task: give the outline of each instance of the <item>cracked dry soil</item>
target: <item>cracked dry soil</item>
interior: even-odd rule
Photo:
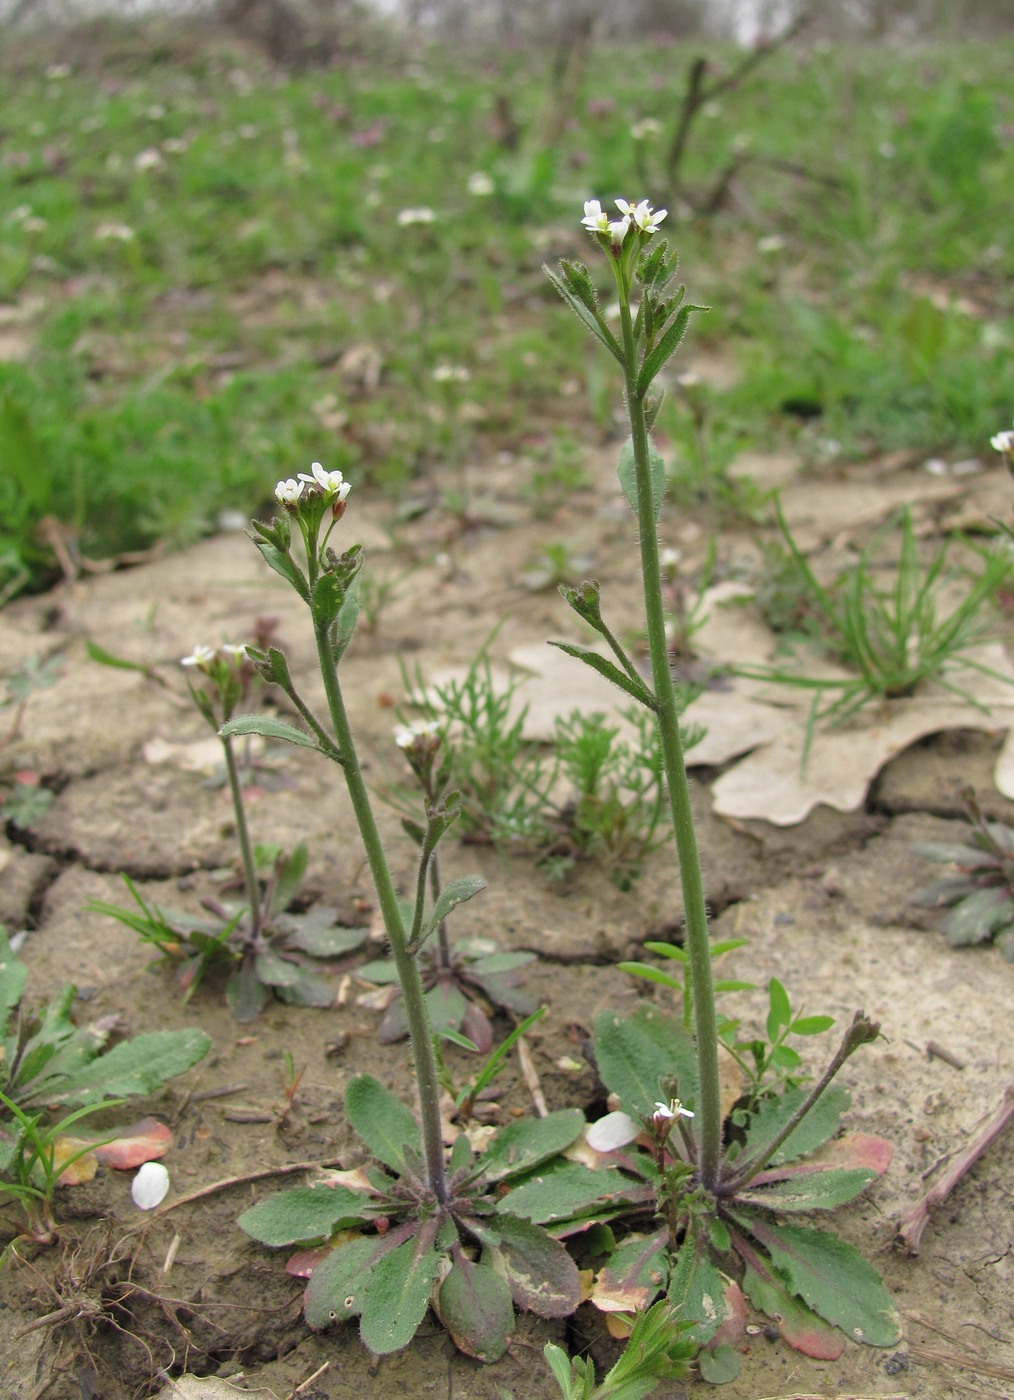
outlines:
[[[49,813],[33,831],[0,837],[0,917],[11,932],[24,928],[31,1003],[75,983],[78,1020],[117,1014],[126,1033],[199,1023],[214,1039],[208,1060],[145,1106],[173,1127],[169,1208],[141,1218],[129,1202],[130,1175],[103,1169],[91,1184],[59,1192],[60,1239],[45,1249],[21,1241],[0,1286],[0,1394],[7,1400],[125,1400],[156,1393],[218,1397],[228,1391],[168,1386],[165,1374],[220,1378],[242,1392],[315,1400],[452,1397],[456,1400],[549,1400],[557,1393],[540,1354],[546,1339],[592,1348],[601,1369],[616,1353],[594,1314],[551,1325],[522,1316],[509,1355],[489,1369],[461,1357],[431,1320],[404,1354],[371,1359],[351,1329],[310,1334],[300,1318],[300,1283],[284,1273],[284,1255],[259,1248],[234,1227],[236,1215],[264,1193],[301,1180],[294,1172],[237,1184],[173,1207],[181,1198],[219,1181],[355,1154],[341,1108],[346,1079],[365,1068],[405,1096],[409,1089],[407,1047],[377,1044],[374,1013],[356,1004],[357,987],[335,971],[344,1002],[327,1012],[272,1005],[253,1025],[237,1026],[210,985],[184,1006],[169,970],[151,970],[151,952],[126,927],[84,909],[90,900],[124,901],[121,871],[156,901],[193,907],[235,857],[227,790],[179,766],[207,731],[195,710],[137,674],[91,664],[83,640],[158,668],[185,694],[177,661],[198,642],[246,641],[258,616],[275,615],[296,678],[313,676],[312,641],[301,606],[242,536],[223,536],[140,568],[86,579],[7,607],[0,620],[0,672],[9,673],[35,652],[63,655],[58,683],[31,696],[10,759],[58,790]],[[882,1022],[885,1039],[845,1067],[853,1102],[848,1126],[889,1137],[896,1152],[888,1175],[837,1221],[883,1272],[904,1317],[904,1339],[892,1352],[850,1346],[838,1363],[809,1361],[757,1330],[726,1400],[781,1396],[1005,1397],[1014,1383],[1014,1154],[1001,1138],[935,1214],[916,1259],[893,1248],[896,1224],[995,1109],[1014,1078],[1013,969],[993,948],[954,950],[908,895],[929,877],[910,844],[960,834],[958,788],[971,780],[991,815],[1012,815],[989,781],[995,738],[960,731],[915,745],[884,769],[862,811],[846,815],[822,806],[802,826],[730,825],[711,815],[705,770],[694,785],[714,934],[750,939],[724,966],[732,976],[783,979],[795,1005],[847,1020],[858,1007]],[[539,543],[561,539],[592,557],[611,621],[637,626],[629,520],[607,466],[597,490],[540,525],[510,499],[510,471],[487,478],[500,506],[497,526],[449,540],[428,536],[424,520],[409,544],[391,545],[381,507],[360,499],[342,527],[383,570],[414,568],[374,635],[360,634],[343,662],[344,689],[373,783],[397,773],[392,704],[403,695],[398,656],[426,671],[469,660],[501,617],[492,655],[569,631],[568,611],[555,593],[527,594],[515,581]],[[614,970],[649,938],[674,938],[681,919],[678,880],[667,849],[655,853],[632,893],[620,893],[596,867],[579,866],[565,884],[548,884],[527,859],[448,843],[446,876],[479,871],[490,888],[455,916],[454,937],[474,931],[540,955],[528,985],[550,1010],[531,1035],[532,1056],[548,1106],[602,1110],[603,1092],[586,1052],[594,1014],[665,994]],[[339,775],[289,747],[273,760],[249,810],[254,839],[310,845],[306,892],[356,925],[370,920],[370,883]],[[533,1113],[531,1094],[513,1062],[497,1084],[500,1116]],[[394,813],[378,806],[396,878],[408,883],[412,859]],[[283,1055],[304,1071],[292,1108],[284,1112]],[[760,1018],[765,998],[740,995],[736,1012]],[[719,541],[729,559],[747,544],[732,530]],[[0,1212],[4,1240],[16,1226],[10,1209]],[[927,1054],[929,1041],[947,1050],[950,1060]]]

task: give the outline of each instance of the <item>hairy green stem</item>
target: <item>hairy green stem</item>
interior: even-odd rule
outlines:
[[[637,392],[638,367],[627,280],[620,271],[620,307],[625,366],[626,397],[634,457],[640,549],[647,632],[659,733],[672,822],[677,847],[684,904],[689,975],[692,989],[700,1100],[697,1106],[700,1132],[699,1177],[704,1188],[713,1193],[718,1186],[721,1160],[721,1118],[717,1026],[705,896],[679,724],[679,707],[669,662],[654,504],[652,499],[649,442],[643,395]]]
[[[399,904],[355,748],[326,628],[315,624],[318,657],[334,732],[343,760],[343,772],[365,849],[404,999],[420,1102],[423,1144],[428,1184],[441,1205],[448,1199],[439,1109],[440,1084],[431,1028],[424,998],[424,991],[417,961],[409,952]]]
[[[256,942],[261,933],[262,913],[260,889],[248,827],[231,736],[221,736],[241,855],[247,896],[250,906],[251,942]]]

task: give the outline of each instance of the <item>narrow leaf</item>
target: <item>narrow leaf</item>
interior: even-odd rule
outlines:
[[[690,316],[694,311],[707,311],[708,307],[688,304],[681,307],[659,341],[645,359],[640,370],[637,383],[637,394],[644,395],[655,377],[677,350],[685,335]]]
[[[148,1032],[120,1044],[68,1076],[44,1080],[33,1096],[55,1104],[92,1104],[107,1098],[128,1098],[150,1094],[170,1078],[185,1071],[201,1060],[211,1047],[210,1037],[200,1030],[189,1028],[184,1030]]]
[[[428,917],[424,922],[421,937],[425,938],[434,929],[459,905],[469,900],[486,888],[486,881],[478,875],[467,875],[455,879],[443,889]]]
[[[646,685],[629,675],[609,660],[590,648],[580,644],[553,639],[549,644],[582,661],[599,674],[618,686],[634,699],[654,711],[656,707],[655,699]]]
[[[317,740],[294,726],[272,716],[251,714],[236,717],[226,722],[219,731],[220,736],[227,737],[238,735],[256,734],[269,738],[282,739],[299,746],[315,749],[320,749]]]
[[[609,330],[570,288],[562,278],[545,265],[544,271],[551,283],[567,304],[587,328],[619,362],[623,364],[623,352],[615,338]]]

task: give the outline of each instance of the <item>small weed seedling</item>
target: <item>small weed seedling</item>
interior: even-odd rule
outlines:
[[[169,1130],[151,1118],[127,1127],[109,1127],[85,1139],[70,1132],[81,1120],[150,1093],[203,1058],[212,1043],[207,1035],[196,1029],[144,1033],[107,1049],[115,1023],[109,1020],[78,1028],[70,1017],[75,990],[69,985],[36,1016],[20,1008],[28,970],[11,950],[4,929],[0,930],[0,1197],[6,1196],[20,1205],[31,1237],[47,1244],[55,1235],[54,1198],[56,1188],[90,1180],[100,1164],[122,1168],[134,1167],[162,1156],[173,1141]]]
[[[739,668],[739,674],[813,691],[804,761],[818,721],[843,723],[872,701],[904,698],[913,695],[921,684],[931,681],[982,710],[968,687],[968,672],[1003,678],[969,653],[985,639],[986,624],[982,611],[1012,571],[1010,553],[994,548],[984,555],[983,569],[973,577],[960,603],[941,613],[939,592],[947,577],[948,550],[945,544],[924,568],[909,510],[905,507],[900,516],[901,535],[893,585],[882,589],[875,580],[873,559],[885,532],[873,538],[856,563],[828,587],[820,583],[793,539],[780,510],[777,519],[789,555],[783,562],[782,593],[791,592],[798,615],[818,622],[823,643],[830,656],[856,672],[849,680],[807,676],[784,668]],[[787,576],[794,572],[797,582],[790,589]]]
[[[566,303],[622,369],[631,434],[618,463],[620,482],[637,517],[651,678],[649,686],[601,617],[598,585],[589,583],[563,594],[574,610],[606,640],[615,662],[568,642],[563,648],[608,677],[655,720],[679,863],[685,915],[685,966],[692,1030],[648,1012],[625,1019],[603,1012],[595,1026],[599,1073],[624,1106],[623,1115],[649,1143],[638,1173],[665,1229],[621,1244],[599,1278],[600,1286],[638,1287],[645,1306],[663,1290],[693,1326],[688,1336],[700,1344],[712,1342],[735,1312],[734,1285],[713,1265],[712,1254],[740,1257],[746,1290],[756,1305],[780,1318],[784,1333],[820,1355],[839,1355],[846,1335],[878,1346],[898,1340],[897,1316],[878,1276],[856,1251],[826,1232],[772,1223],[772,1211],[827,1209],[857,1196],[884,1168],[891,1149],[877,1139],[833,1138],[847,1099],[831,1082],[855,1049],[877,1038],[878,1026],[858,1012],[826,1070],[809,1090],[794,1082],[795,1053],[784,1038],[825,1028],[829,1019],[794,1016],[781,984],[771,983],[767,1043],[739,1038],[734,1024],[725,1028],[740,1067],[754,1071],[734,1134],[725,1130],[719,1067],[720,1034],[706,908],[668,645],[657,526],[665,485],[665,465],[648,438],[660,401],[649,393],[655,378],[677,350],[696,307],[684,304],[684,288],[673,286],[677,260],[664,243],[650,243],[666,212],[618,199],[615,219],[595,200],[586,202],[583,223],[608,261],[619,297],[619,336],[605,322],[588,269],[572,261],[546,273]],[[702,1362],[702,1373],[716,1379],[736,1371],[736,1356],[724,1347]],[[911,567],[895,611],[925,615],[924,589],[913,598]],[[914,537],[905,536],[914,568]],[[823,1157],[809,1157],[825,1144]]]
[[[187,1000],[210,971],[227,972],[226,997],[233,1015],[240,1022],[250,1022],[262,1012],[271,994],[287,1004],[323,1008],[332,1004],[334,991],[313,963],[344,956],[364,944],[367,930],[337,925],[335,909],[319,904],[303,914],[290,911],[307,866],[307,848],[302,842],[287,856],[276,846],[251,844],[237,760],[231,735],[220,736],[240,849],[245,902],[237,906],[212,897],[202,901],[211,918],[204,919],[147,903],[128,876],[123,876],[137,910],[95,900],[87,908],[120,920],[157,948],[165,961],[180,964],[180,978]],[[217,734],[249,689],[252,670],[243,647],[223,645],[215,649],[200,645],[181,663],[203,677],[205,685],[189,687],[198,710]]]
[[[964,946],[994,941],[1007,960],[1014,961],[1014,830],[1007,824],[985,819],[972,788],[966,788],[962,796],[971,830],[966,843],[917,843],[912,847],[915,853],[935,863],[951,866],[953,870],[910,896],[914,905],[950,909],[942,929],[952,946]]]

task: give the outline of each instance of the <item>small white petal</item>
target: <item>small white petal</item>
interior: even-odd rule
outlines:
[[[621,1111],[613,1111],[589,1126],[586,1132],[586,1141],[595,1151],[608,1152],[633,1142],[642,1131],[641,1126],[627,1114]]]
[[[147,1162],[140,1167],[134,1178],[131,1188],[131,1195],[134,1203],[140,1210],[152,1210],[162,1202],[169,1190],[170,1180],[168,1170],[160,1162]]]

